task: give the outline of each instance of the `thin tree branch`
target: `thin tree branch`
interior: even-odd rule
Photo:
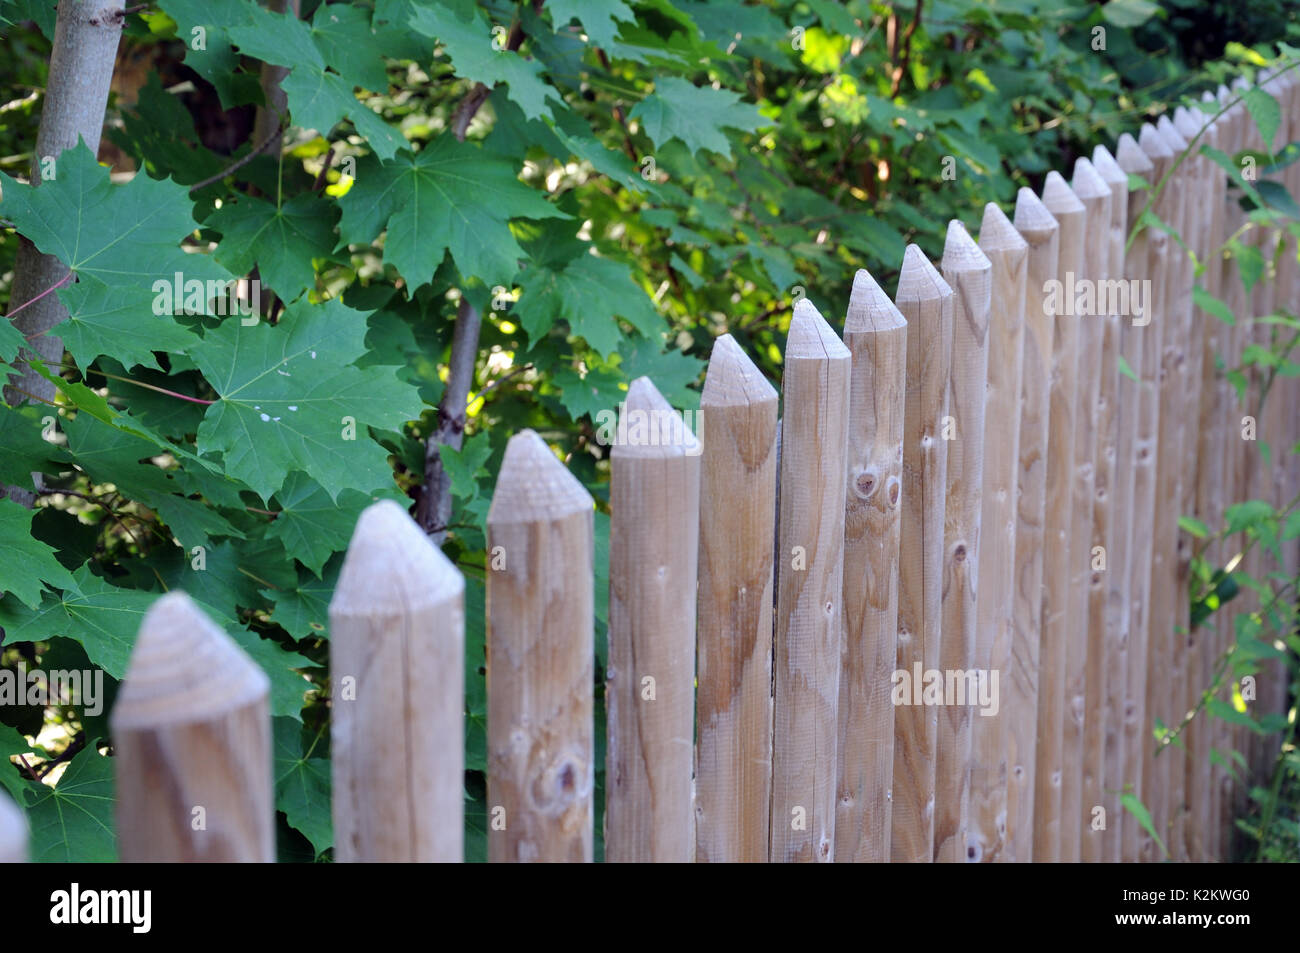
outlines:
[[[191,186],[189,192],[194,193],[225,178],[242,168],[263,152],[283,134],[284,128],[281,124],[254,149],[219,172]]]
[[[461,449],[467,414],[467,402],[477,362],[481,316],[462,294],[452,338],[447,385],[438,406],[436,430],[427,438],[424,478],[416,509],[416,521],[438,546],[443,542],[451,511],[451,483],[442,466],[439,447],[445,445]],[[452,129],[458,140],[463,141],[470,123],[490,92],[484,84],[478,82],[453,113]],[[525,37],[522,22],[517,20],[510,31],[505,48],[512,53],[517,52]],[[533,0],[532,9],[539,14],[545,0]]]
[[[450,479],[443,469],[439,449],[443,444],[459,450],[462,444],[467,415],[468,394],[472,386],[477,359],[481,317],[477,309],[462,296],[453,333],[447,383],[437,411],[437,427],[426,441],[425,477],[416,512],[416,521],[439,545],[443,540],[451,509],[451,490]]]

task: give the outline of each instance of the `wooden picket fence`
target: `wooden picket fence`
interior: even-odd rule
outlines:
[[[1022,188],[1011,218],[989,203],[975,240],[954,220],[938,268],[909,245],[893,301],[864,270],[857,273],[841,339],[808,299],[794,305],[784,363],[782,420],[775,391],[729,334],[715,341],[694,435],[646,377],[631,383],[612,446],[604,844],[608,861],[1122,861],[1223,860],[1247,784],[1272,762],[1277,741],[1204,716],[1156,757],[1153,724],[1178,725],[1198,703],[1216,662],[1235,639],[1228,617],[1189,627],[1188,575],[1194,540],[1178,524],[1183,514],[1220,526],[1227,504],[1256,497],[1282,504],[1296,493],[1297,380],[1285,379],[1256,422],[1224,373],[1269,327],[1211,318],[1192,299],[1197,280],[1239,316],[1300,309],[1300,277],[1292,238],[1272,275],[1247,294],[1231,259],[1212,254],[1245,223],[1220,170],[1197,152],[1202,142],[1228,152],[1264,146],[1240,103],[1216,119],[1183,109],[1076,162],[1069,180],[1052,171],[1040,196]],[[396,504],[382,501],[360,517],[330,608],[334,853],[337,861],[461,861],[463,852],[463,577]],[[594,849],[593,499],[539,436],[525,430],[509,440],[487,522],[488,854],[491,861],[591,861]],[[272,861],[274,854],[268,679],[183,593],[170,593],[147,613],[113,714],[120,854],[127,861]],[[1164,230],[1147,228],[1125,243],[1152,191],[1129,188],[1132,175],[1154,187],[1187,152],[1153,206],[1195,255],[1204,273]],[[1300,86],[1290,72],[1267,85],[1283,105],[1279,143],[1300,136]],[[1074,290],[1123,278],[1151,293],[1077,309]],[[1254,712],[1284,710],[1286,673],[1275,665],[1260,680]],[[17,856],[15,821],[0,804],[0,855]],[[1142,799],[1161,846],[1120,802],[1125,792]],[[1249,766],[1235,777],[1209,751],[1246,751]],[[1300,163],[1275,175],[1300,195]],[[1267,570],[1257,547],[1243,561],[1258,578]],[[1232,555],[1215,541],[1210,559]]]

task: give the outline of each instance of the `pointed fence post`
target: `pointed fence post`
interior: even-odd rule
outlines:
[[[729,333],[715,340],[699,405],[699,439],[703,446],[699,487],[699,523],[698,742],[695,754],[695,862],[765,863],[772,790],[772,560],[776,506],[776,391]]]
[[[1088,839],[1090,852],[1097,833],[1091,829],[1094,807],[1099,805],[1101,786],[1101,726],[1105,716],[1100,697],[1104,647],[1104,620],[1100,613],[1103,576],[1096,568],[1098,555],[1104,560],[1108,550],[1098,533],[1096,480],[1098,471],[1096,458],[1105,318],[1096,311],[1096,293],[1108,276],[1111,192],[1086,157],[1077,159],[1071,188],[1085,206],[1087,218],[1082,275],[1076,275],[1076,301],[1066,303],[1080,311],[1077,291],[1082,291],[1093,305],[1080,315],[1079,360],[1075,421],[1075,475],[1069,546],[1071,588],[1068,602],[1071,619],[1067,653],[1066,712],[1063,734],[1064,768],[1062,783],[1061,862],[1075,862],[1094,859],[1082,853],[1084,839]]]
[[[846,315],[844,341],[852,356],[844,569],[844,648],[839,699],[838,782],[835,855],[837,862],[885,862],[889,861],[892,811],[891,789],[894,749],[894,707],[890,697],[891,677],[895,668],[903,455],[903,419],[906,384],[907,325],[901,313],[866,270],[857,271]]]
[[[617,436],[612,449],[608,650],[606,691],[607,729],[605,838],[607,862],[689,862],[693,859],[692,786],[696,633],[696,604],[700,493],[700,445],[683,420],[645,376],[632,381],[622,407]]]
[[[1011,650],[1015,635],[1015,590],[1016,498],[1022,404],[1023,341],[1026,316],[1027,243],[995,203],[986,204],[979,235],[979,246],[992,265],[992,287],[988,336],[988,378],[983,440],[983,472],[979,546],[979,585],[974,669],[979,673],[981,692],[971,718],[971,781],[966,860],[970,862],[999,862],[1007,859],[1008,742],[1010,738],[1010,690]]]
[[[1218,494],[1223,484],[1224,447],[1229,446],[1223,426],[1226,419],[1222,406],[1227,380],[1215,370],[1227,326],[1198,306],[1192,318],[1200,340],[1193,342],[1192,373],[1200,385],[1198,425],[1188,446],[1196,467],[1191,515],[1212,527],[1222,526],[1223,503]],[[1210,762],[1214,718],[1202,710],[1188,726],[1186,770],[1187,815],[1183,832],[1189,861],[1206,862],[1211,859],[1211,845],[1217,841],[1214,803],[1218,770]],[[1192,250],[1206,266],[1199,282],[1211,296],[1220,296],[1217,250],[1222,242],[1223,206],[1219,186],[1227,187],[1224,172],[1206,156],[1191,156],[1198,194],[1207,196],[1203,208],[1198,208],[1198,226]],[[1219,652],[1218,613],[1187,631],[1188,661],[1184,700],[1185,711],[1195,710],[1210,680]],[[1198,150],[1202,144],[1218,149],[1218,133],[1203,112],[1176,108],[1174,126],[1189,143],[1199,135]],[[1219,556],[1218,540],[1210,539],[1203,554],[1212,561]]]
[[[1073,507],[1076,393],[1079,371],[1080,320],[1066,304],[1068,276],[1082,273],[1087,211],[1060,174],[1052,170],[1046,177],[1041,202],[1059,224],[1058,261],[1054,281],[1055,334],[1053,348],[1049,416],[1049,440],[1046,491],[1045,547],[1043,561],[1043,598],[1038,700],[1038,743],[1035,790],[1034,861],[1051,863],[1061,861],[1064,754],[1063,741],[1066,712],[1066,665],[1072,619],[1068,611],[1071,588],[1070,542]]]
[[[1232,455],[1226,451],[1239,439],[1233,415],[1237,398],[1226,372],[1232,358],[1233,328],[1214,316],[1201,316],[1204,326],[1202,412],[1197,489],[1197,510],[1213,532],[1223,525],[1225,507],[1232,502]],[[1209,765],[1210,752],[1217,751],[1227,758],[1226,721],[1203,712],[1199,717],[1205,721],[1205,756],[1198,755],[1198,763],[1209,766],[1208,790],[1203,822],[1196,832],[1201,841],[1200,859],[1213,863],[1222,859],[1222,800],[1228,773],[1220,765]],[[1214,162],[1206,160],[1210,207],[1204,247],[1197,253],[1207,263],[1202,281],[1209,294],[1223,301],[1228,297],[1226,282],[1228,275],[1222,247],[1228,236],[1227,176]],[[1236,641],[1229,614],[1215,613],[1205,622],[1210,634],[1202,649],[1202,690],[1210,684],[1218,658]],[[1203,139],[1205,144],[1220,149],[1226,146],[1232,120],[1226,113],[1207,125]],[[1225,563],[1223,540],[1210,539],[1204,554],[1213,567]],[[1186,135],[1197,115],[1185,110],[1186,119],[1179,127]],[[1218,103],[1212,92],[1203,93],[1203,102]],[[1294,247],[1290,259],[1294,266]]]
[[[923,704],[921,681],[925,672],[939,668],[942,595],[943,547],[948,443],[940,436],[948,409],[948,385],[952,353],[953,291],[917,245],[907,246],[894,301],[908,324],[904,441],[897,653],[897,670],[890,699],[896,703],[891,859],[896,862],[933,862],[936,765],[937,707]]]
[[[1108,273],[1113,296],[1105,319],[1097,449],[1098,469],[1098,522],[1106,520],[1106,562],[1101,591],[1095,603],[1104,621],[1105,643],[1102,701],[1105,717],[1102,733],[1103,790],[1101,795],[1106,825],[1096,860],[1114,863],[1120,862],[1122,834],[1123,727],[1127,669],[1130,663],[1129,606],[1133,573],[1132,546],[1133,448],[1137,427],[1139,397],[1136,379],[1118,369],[1121,359],[1127,363],[1129,373],[1135,375],[1140,364],[1141,337],[1147,327],[1133,325],[1142,319],[1135,312],[1142,285],[1133,286],[1145,271],[1145,259],[1140,268],[1128,269],[1126,263],[1129,188],[1128,178],[1104,144],[1094,148],[1093,166],[1111,191]]]
[[[226,862],[274,862],[275,854],[269,680],[263,670],[183,592],[173,591],[157,600],[146,613],[111,715],[116,785],[116,819],[120,858],[127,863]]]
[[[940,436],[950,443],[947,457],[942,614],[939,670],[944,674],[945,698],[939,708],[936,760],[934,860],[940,863],[966,861],[973,701],[970,697],[945,697],[955,675],[964,695],[971,695],[969,678],[976,656],[978,575],[989,314],[991,299],[991,264],[957,219],[949,222],[942,264],[943,277],[953,291],[953,335],[947,416]]]
[[[1059,255],[1060,225],[1030,188],[1019,189],[1013,224],[1028,245],[1020,427],[1014,569],[1015,589],[1015,629],[1006,683],[1007,751],[1008,775],[1006,861],[1031,862],[1034,854],[1040,643],[1043,626],[1043,605],[1047,484],[1051,441],[1049,428],[1056,314],[1047,283],[1056,280]]]
[[[1160,398],[1159,387],[1164,321],[1156,319],[1163,302],[1161,267],[1168,235],[1143,226],[1136,234],[1125,258],[1126,273],[1149,288],[1144,325],[1129,324],[1124,328],[1123,353],[1138,378],[1126,399],[1125,412],[1132,406],[1135,419],[1130,450],[1121,442],[1120,467],[1132,470],[1131,528],[1128,532],[1130,576],[1126,606],[1129,642],[1123,704],[1121,785],[1115,785],[1128,794],[1139,795],[1148,758],[1150,734],[1146,722],[1146,692],[1148,676],[1147,643],[1153,538]],[[1115,158],[1122,171],[1153,184],[1154,169],[1151,160],[1127,132],[1118,139]],[[1140,860],[1142,833],[1136,816],[1124,809],[1121,820],[1121,862],[1134,864]],[[1131,227],[1136,224],[1148,198],[1148,189],[1129,192],[1127,216]]]
[[[462,862],[463,854],[464,754],[464,577],[396,501],[385,500],[367,507],[357,521],[329,608],[330,626],[332,806],[336,862]]]
[[[1191,407],[1191,413],[1180,412],[1180,437],[1175,476],[1177,491],[1171,512],[1173,523],[1174,594],[1173,613],[1167,620],[1169,645],[1169,687],[1166,724],[1171,730],[1180,725],[1185,714],[1190,658],[1188,581],[1193,538],[1179,526],[1179,520],[1194,509],[1197,466],[1196,454],[1201,372],[1201,324],[1194,319],[1192,294],[1193,264],[1185,248],[1176,244],[1171,248],[1175,287],[1171,302],[1175,310],[1179,359],[1177,366],[1178,401],[1180,408]],[[1185,837],[1187,760],[1184,747],[1191,738],[1182,736],[1179,745],[1169,745],[1161,758],[1170,762],[1168,769],[1167,805],[1169,832],[1166,843],[1174,861],[1188,860]],[[1188,157],[1179,165],[1167,187],[1179,210],[1172,222],[1188,249],[1198,248],[1200,213],[1207,205],[1199,190],[1194,159]],[[1177,160],[1187,152],[1188,144],[1174,126],[1168,115],[1161,115],[1156,129]]]
[[[767,862],[771,776],[773,576],[777,457],[777,392],[729,334],[715,340],[701,399],[698,435],[704,448],[701,460],[696,787],[696,862]]]
[[[524,430],[509,439],[487,519],[488,848],[490,862],[591,862],[593,847],[593,570],[593,500],[534,430]]]
[[[1182,254],[1163,230],[1154,230],[1151,237],[1153,280],[1158,276],[1162,291],[1152,320],[1163,322],[1163,335],[1159,379],[1158,444],[1155,452],[1156,478],[1150,571],[1150,608],[1147,614],[1147,674],[1145,724],[1139,735],[1148,752],[1142,774],[1141,798],[1162,841],[1168,846],[1170,830],[1170,754],[1152,757],[1151,732],[1157,719],[1167,726],[1173,722],[1171,668],[1177,592],[1177,519],[1179,514],[1182,424],[1184,402],[1179,369],[1185,357],[1183,328],[1177,316],[1178,270],[1177,256]],[[1144,124],[1140,131],[1139,144],[1153,164],[1153,182],[1160,183],[1174,162],[1173,152],[1152,125]],[[1177,228],[1179,213],[1178,183],[1171,178],[1152,207],[1163,222]],[[1155,840],[1143,830],[1140,849],[1143,861],[1161,860]]]
[[[843,551],[851,361],[849,351],[807,298],[796,301],[786,346],[783,387],[784,397],[780,470],[781,474],[774,681],[773,782],[770,861],[829,862],[834,860],[837,716],[842,640]]]

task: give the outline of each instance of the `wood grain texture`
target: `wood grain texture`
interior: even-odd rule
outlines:
[[[1098,527],[1104,526],[1107,566],[1095,604],[1104,621],[1103,711],[1102,740],[1103,783],[1100,802],[1105,812],[1106,829],[1089,834],[1101,834],[1099,848],[1093,860],[1120,863],[1122,834],[1123,718],[1129,657],[1132,535],[1133,449],[1137,429],[1138,381],[1120,372],[1121,357],[1134,375],[1140,365],[1141,341],[1146,325],[1134,324],[1145,319],[1136,315],[1135,298],[1146,300],[1139,287],[1130,287],[1135,271],[1145,271],[1145,259],[1138,270],[1126,267],[1125,248],[1128,230],[1128,178],[1108,149],[1100,144],[1094,148],[1093,166],[1111,191],[1108,278],[1130,289],[1127,301],[1113,299],[1104,330],[1097,452],[1098,468],[1096,506]]]
[[[1152,274],[1162,276],[1153,321],[1162,321],[1163,333],[1159,380],[1160,398],[1154,505],[1148,626],[1146,708],[1142,739],[1145,743],[1157,718],[1168,726],[1172,718],[1170,706],[1172,696],[1171,657],[1177,596],[1177,519],[1180,495],[1182,398],[1180,391],[1180,368],[1185,358],[1182,329],[1176,307],[1178,267],[1168,244],[1152,233]],[[1170,828],[1170,757],[1151,757],[1142,774],[1142,800],[1150,812],[1155,829],[1167,845]],[[1153,179],[1159,183],[1173,163],[1173,152],[1152,126],[1146,123],[1140,131],[1139,144],[1153,164]],[[1162,220],[1177,227],[1180,202],[1170,184],[1156,200],[1154,210]],[[1157,860],[1158,848],[1152,838],[1143,831],[1140,847],[1141,858],[1147,862]]]
[[[1099,700],[1104,647],[1104,620],[1092,611],[1100,596],[1102,576],[1093,569],[1098,545],[1106,547],[1096,532],[1097,444],[1105,320],[1093,306],[1077,301],[1086,311],[1080,315],[1079,364],[1076,392],[1074,477],[1069,548],[1070,586],[1068,601],[1070,624],[1066,657],[1066,709],[1063,736],[1061,855],[1062,863],[1093,859],[1083,853],[1083,841],[1090,836],[1094,807],[1099,806],[1101,787],[1101,735],[1097,730],[1105,717]],[[1085,207],[1087,218],[1083,271],[1076,279],[1095,292],[1108,275],[1111,192],[1087,158],[1077,159],[1071,186]]]
[[[463,854],[464,754],[464,578],[398,503],[383,500],[367,508],[358,519],[330,606],[330,671],[336,687],[331,707],[332,808],[337,862],[462,862]]]
[[[275,854],[269,680],[263,670],[183,592],[175,590],[158,599],[145,614],[110,720],[115,752],[116,814],[119,856],[126,863],[229,862],[274,862]]]
[[[967,684],[976,659],[978,578],[984,448],[984,415],[987,380],[989,311],[991,302],[991,264],[958,220],[950,221],[941,265],[944,279],[953,290],[953,336],[949,391],[949,419],[940,435],[949,441],[944,529],[944,554],[940,664],[947,685],[952,674]],[[966,861],[971,764],[972,698],[945,697],[939,711],[937,739],[934,860],[942,862]]]
[[[852,362],[844,552],[844,646],[838,712],[838,787],[835,855],[837,862],[887,862],[890,857],[892,810],[891,788],[894,751],[894,711],[890,688],[896,657],[903,456],[903,423],[906,387],[907,325],[901,313],[867,271],[857,271],[847,312],[844,337]]]
[[[1172,300],[1178,325],[1181,359],[1177,367],[1181,405],[1193,409],[1182,419],[1177,474],[1177,494],[1174,521],[1175,544],[1174,611],[1171,621],[1170,684],[1167,705],[1171,720],[1166,722],[1171,728],[1179,726],[1185,717],[1192,650],[1190,646],[1188,584],[1193,537],[1178,526],[1178,520],[1194,509],[1197,465],[1197,437],[1201,368],[1201,324],[1193,319],[1192,285],[1194,280],[1192,259],[1182,247],[1175,246],[1172,267],[1177,284]],[[1188,248],[1198,248],[1201,212],[1207,207],[1198,178],[1195,158],[1188,155],[1175,171],[1168,188],[1179,199],[1176,227]],[[1187,861],[1185,830],[1187,805],[1186,782],[1187,762],[1186,749],[1180,745],[1170,745],[1163,756],[1171,761],[1169,768],[1168,813],[1170,829],[1168,846],[1174,860]],[[1160,116],[1156,128],[1177,159],[1187,153],[1188,145],[1167,114]]]
[[[509,439],[488,516],[487,629],[489,862],[588,862],[592,861],[593,727],[593,500],[536,433],[525,429]],[[489,822],[497,807],[504,810],[502,829]]]
[[[1034,862],[1059,862],[1062,858],[1061,827],[1064,763],[1063,733],[1066,714],[1066,667],[1070,628],[1069,601],[1071,577],[1070,544],[1073,506],[1076,390],[1078,381],[1080,318],[1066,312],[1060,299],[1055,304],[1055,323],[1050,394],[1043,591],[1038,702],[1038,740],[1033,858]],[[1063,178],[1055,171],[1047,173],[1041,201],[1060,226],[1056,280],[1064,282],[1067,273],[1082,273],[1087,210]]]
[[[25,814],[7,794],[0,793],[0,864],[26,863],[28,859],[28,827]]]
[[[766,862],[768,854],[771,766],[773,583],[778,393],[729,334],[716,338],[700,403],[701,457],[696,788],[696,862]]]
[[[953,291],[916,244],[907,246],[894,300],[908,324],[899,592],[897,669],[911,681],[939,665],[944,550],[942,545],[946,491],[947,443],[941,437],[943,418],[948,414],[948,384],[951,360],[953,312]],[[938,708],[922,704],[902,704],[896,708],[891,859],[896,862],[932,862],[934,841],[935,753]]]
[[[1199,307],[1192,313],[1199,340],[1192,342],[1191,367],[1199,382],[1198,424],[1190,448],[1196,464],[1192,510],[1188,514],[1212,527],[1222,525],[1223,502],[1216,497],[1223,483],[1224,423],[1227,419],[1222,403],[1229,385],[1224,375],[1216,373],[1216,359],[1222,347],[1222,331],[1226,326]],[[1211,843],[1217,839],[1213,792],[1216,770],[1210,760],[1213,726],[1208,716],[1196,716],[1188,727],[1185,783],[1187,809],[1183,832],[1187,859],[1194,862],[1207,862],[1211,857]],[[1197,155],[1190,159],[1196,194],[1205,196],[1205,203],[1195,203],[1199,214],[1191,246],[1207,267],[1199,282],[1216,298],[1221,292],[1215,254],[1222,242],[1222,198],[1217,185],[1227,183],[1223,171],[1208,158]],[[1218,613],[1186,633],[1188,661],[1183,707],[1185,711],[1195,711],[1209,682],[1218,653]],[[1189,143],[1199,134],[1201,143],[1218,149],[1218,134],[1204,113],[1177,107],[1174,124]],[[1205,554],[1219,557],[1217,541],[1212,540]]]
[[[605,701],[607,712],[605,854],[607,862],[690,862],[694,855],[692,793],[697,569],[699,546],[700,445],[682,419],[646,376],[632,381],[621,409],[618,436],[611,450],[609,644]]]
[[[1146,715],[1147,645],[1155,491],[1155,453],[1158,438],[1159,382],[1164,320],[1159,320],[1163,299],[1162,271],[1168,235],[1143,227],[1135,236],[1125,258],[1126,274],[1151,283],[1146,326],[1126,325],[1123,350],[1138,378],[1133,399],[1136,419],[1131,451],[1121,449],[1121,457],[1132,469],[1132,498],[1127,611],[1129,646],[1122,713],[1122,790],[1137,795],[1150,748]],[[1138,176],[1153,185],[1154,165],[1128,133],[1119,137],[1115,159],[1126,174]],[[1143,834],[1134,815],[1124,810],[1121,819],[1121,861],[1127,863],[1138,862]],[[1146,189],[1128,193],[1128,218],[1135,223],[1148,198]]]
[[[1028,862],[1034,859],[1034,833],[1037,750],[1040,642],[1043,630],[1043,581],[1051,388],[1056,315],[1047,293],[1047,282],[1056,278],[1059,256],[1060,225],[1031,189],[1019,189],[1013,224],[1027,243],[1027,284],[1022,367],[1022,393],[1016,494],[1014,632],[1011,655],[1006,673],[1003,705],[1008,724],[1007,739],[1008,784],[1006,861]]]
[[[1007,860],[1008,743],[1011,711],[1002,706],[1009,698],[1012,641],[1015,637],[1015,563],[1024,330],[1026,321],[1027,242],[995,203],[986,204],[979,235],[979,247],[991,263],[991,289],[988,334],[987,382],[983,445],[983,470],[979,546],[979,584],[974,667],[990,680],[989,705],[977,707],[972,715],[970,805],[965,859],[969,862],[997,862]]]
[[[795,304],[785,354],[780,471],[779,528],[773,745],[773,789],[770,858],[772,862],[833,862],[838,728],[837,712],[842,644],[843,552],[851,362],[850,352],[807,298]]]

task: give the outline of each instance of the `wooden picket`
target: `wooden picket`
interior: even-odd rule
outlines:
[[[605,678],[604,858],[616,862],[1086,862],[1221,861],[1230,858],[1233,821],[1281,740],[1198,714],[1187,724],[1237,637],[1227,613],[1193,628],[1187,596],[1194,556],[1239,561],[1256,577],[1298,570],[1300,547],[1288,540],[1281,557],[1222,538],[1198,543],[1195,519],[1219,528],[1231,504],[1255,497],[1282,505],[1300,491],[1298,379],[1247,372],[1243,397],[1228,372],[1250,345],[1268,345],[1272,324],[1246,319],[1300,306],[1297,242],[1252,228],[1231,196],[1224,171],[1199,149],[1267,151],[1300,136],[1300,81],[1282,72],[1204,94],[1219,116],[1181,107],[1043,180],[1041,196],[1020,188],[1012,218],[994,202],[984,206],[977,244],[960,220],[950,222],[940,268],[908,244],[893,300],[866,270],[855,275],[841,337],[806,296],[792,306],[779,392],[729,333],[715,339],[694,428],[647,377],[631,381],[610,446],[608,651]],[[492,862],[592,861],[595,817],[594,499],[542,437],[527,429],[509,438],[486,522],[487,851]],[[396,503],[383,501],[360,515],[330,606],[332,797],[336,861],[463,860],[465,579]],[[146,613],[112,717],[119,848],[125,861],[269,861],[275,858],[269,681],[258,665],[184,593],[170,592]],[[1282,106],[1277,138],[1266,144],[1237,95],[1258,81]],[[1277,715],[1288,703],[1284,669],[1270,662],[1258,676],[1251,712]],[[0,862],[27,858],[25,818],[0,796]],[[1235,234],[1261,251],[1268,275],[1248,291],[1224,244]],[[1271,173],[1281,186],[1300,192],[1300,163]],[[1240,319],[1219,322],[1197,285]],[[1178,745],[1157,742],[1156,726],[1182,731]],[[1246,592],[1233,609],[1260,609],[1260,595]]]

